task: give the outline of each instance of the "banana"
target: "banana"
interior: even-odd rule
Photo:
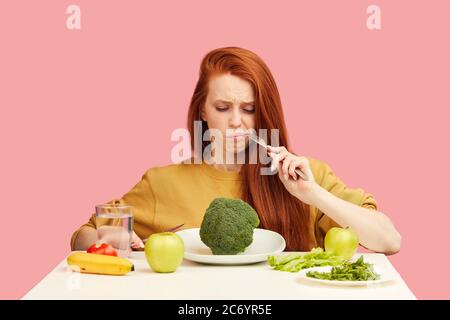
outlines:
[[[67,262],[72,270],[84,273],[102,274],[111,275],[122,275],[126,274],[131,271],[134,271],[134,266],[129,260],[120,257],[97,254],[88,253],[84,252],[74,252],[67,257]]]

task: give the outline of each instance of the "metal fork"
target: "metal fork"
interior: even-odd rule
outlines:
[[[263,147],[267,150],[268,146],[264,140],[255,134],[247,133],[247,136],[252,140]],[[304,180],[308,180],[306,176],[301,170],[296,168],[294,171],[294,172]]]

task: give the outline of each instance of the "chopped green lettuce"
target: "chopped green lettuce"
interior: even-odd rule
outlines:
[[[326,272],[310,271],[306,273],[307,277],[315,278],[325,280],[350,281],[362,281],[377,280],[381,277],[373,270],[373,265],[369,263],[365,263],[362,255],[357,261],[352,263],[347,261],[340,265],[333,267],[330,272]]]
[[[342,257],[326,252],[321,248],[314,248],[308,253],[298,253],[285,255],[273,256],[268,256],[268,262],[271,267],[275,270],[291,272],[297,272],[304,269],[321,266],[335,266],[340,264],[344,262],[344,259]]]

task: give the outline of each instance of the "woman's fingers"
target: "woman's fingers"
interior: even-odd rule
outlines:
[[[280,162],[285,163],[287,157],[291,154],[283,147],[270,147],[272,151],[269,151],[269,156],[273,157],[272,158],[271,170],[273,171],[277,168],[279,168]],[[280,173],[284,175],[286,180],[287,178],[286,174],[288,174],[287,170],[287,166],[281,168]]]
[[[296,171],[297,167],[300,171],[305,172],[306,165],[307,159],[303,157],[301,157],[296,159],[290,163],[289,172],[291,175],[293,174],[297,176],[297,173],[295,173],[295,169]]]
[[[295,169],[300,165],[301,161],[297,159],[294,159],[294,160],[290,162],[288,170],[290,175],[295,179],[293,180],[297,180],[297,174],[295,173]]]
[[[267,148],[269,151],[276,154],[281,153],[285,151],[287,151],[287,149],[286,148],[282,146],[278,147],[275,147],[268,145]]]
[[[282,172],[285,180],[288,180],[289,170],[290,165],[293,160],[294,162],[294,158],[293,157],[289,155],[284,160],[282,166]],[[296,180],[296,177],[294,172],[293,176],[291,173],[292,178],[295,180]]]
[[[142,240],[141,240],[137,235],[133,230],[132,239],[131,247],[134,249],[144,248],[144,244]]]
[[[269,156],[272,157],[271,170],[272,171],[274,171],[279,168],[279,163],[288,155],[286,154],[278,154],[271,152],[269,152]]]
[[[298,168],[299,170],[303,172],[306,177],[307,180],[313,180],[314,182],[314,176],[309,165],[309,160],[305,157],[300,157],[297,159],[292,163],[291,164],[290,170],[294,171]]]
[[[273,172],[276,168],[280,168],[281,173],[286,181],[289,175],[295,180],[299,178],[298,174],[294,171],[298,168],[308,176],[312,175],[309,171],[308,159],[303,156],[298,156],[291,154],[284,146],[278,147],[268,146],[269,156],[272,157],[272,162],[271,169]],[[281,167],[279,166],[281,162]]]
[[[130,235],[123,227],[119,226],[113,226],[105,225],[97,228],[97,232],[100,243],[107,243],[115,248],[120,249],[125,249],[129,247],[130,239]]]
[[[107,243],[115,248],[123,250],[127,249],[131,246],[131,248],[137,250],[144,248],[144,243],[137,235],[134,231],[131,235],[131,245],[130,244],[130,235],[127,230],[120,226],[112,226],[107,225],[98,227],[97,232],[100,243]]]

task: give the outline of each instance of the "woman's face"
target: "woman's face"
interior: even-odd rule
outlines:
[[[244,151],[248,144],[248,137],[238,136],[251,129],[255,129],[255,105],[254,94],[252,86],[249,82],[239,77],[229,74],[221,74],[210,79],[208,94],[201,115],[202,120],[207,122],[209,129],[218,129],[221,133],[224,152],[233,153],[238,153]]]

